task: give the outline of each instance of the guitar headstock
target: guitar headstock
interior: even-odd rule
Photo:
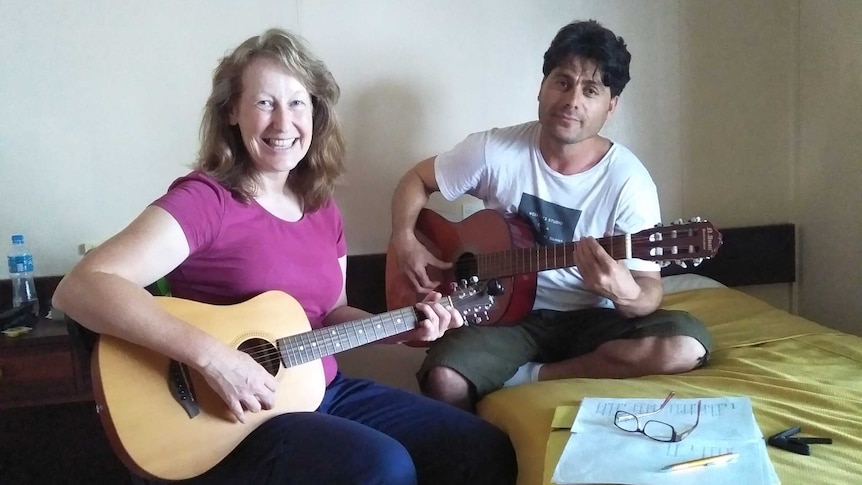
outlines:
[[[503,289],[501,284],[498,280],[494,279],[484,282],[480,282],[476,276],[472,276],[469,281],[463,279],[461,284],[454,288],[451,295],[448,297],[453,307],[458,310],[464,320],[465,324],[480,324],[489,320],[489,313],[495,303],[495,297],[503,293]]]
[[[708,221],[695,217],[686,223],[680,219],[669,225],[658,224],[655,228],[644,230],[632,235],[632,256],[635,258],[658,262],[663,268],[673,262],[686,268],[686,261],[691,261],[694,266],[699,265],[704,259],[708,259],[714,256],[722,243],[721,233]]]

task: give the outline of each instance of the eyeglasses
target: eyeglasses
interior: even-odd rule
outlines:
[[[614,424],[620,429],[627,432],[639,432],[654,440],[662,442],[679,442],[686,438],[698,425],[701,409],[701,400],[697,404],[697,415],[695,424],[689,429],[679,434],[672,425],[661,421],[650,420],[641,425],[640,418],[656,414],[662,411],[670,400],[675,396],[675,392],[671,391],[657,410],[646,413],[634,414],[621,410],[616,412],[614,419]]]

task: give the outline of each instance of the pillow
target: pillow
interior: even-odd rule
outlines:
[[[723,288],[727,286],[706,276],[690,273],[688,274],[683,274],[667,276],[661,278],[664,294],[668,294],[697,289],[708,288]]]

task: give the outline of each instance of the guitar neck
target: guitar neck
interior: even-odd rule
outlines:
[[[278,339],[278,346],[284,366],[289,367],[295,366],[367,344],[414,329],[421,319],[412,306],[397,310],[322,328]],[[445,306],[451,306],[451,301],[445,298],[440,302]]]
[[[506,277],[548,270],[565,268],[575,266],[573,257],[575,242],[567,242],[558,244],[525,248],[519,248],[502,251],[478,254],[477,258],[479,278],[483,280]],[[597,239],[600,245],[616,260],[632,258],[631,235],[611,236]]]

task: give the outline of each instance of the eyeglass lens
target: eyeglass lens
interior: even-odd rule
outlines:
[[[642,429],[640,421],[636,415],[623,411],[618,411],[615,417],[615,424],[621,429],[628,432],[640,432],[653,439],[660,441],[669,441],[673,439],[674,435],[674,428],[670,425],[660,421],[651,420],[644,422]]]
[[[629,432],[639,432],[654,440],[667,442],[680,441],[686,437],[697,427],[700,417],[702,400],[697,402],[697,417],[693,426],[689,429],[679,434],[675,430],[672,425],[661,421],[653,420],[648,420],[641,426],[641,418],[659,413],[675,395],[675,392],[671,391],[657,410],[650,412],[635,414],[620,410],[615,413],[614,420],[614,425],[623,430]]]

